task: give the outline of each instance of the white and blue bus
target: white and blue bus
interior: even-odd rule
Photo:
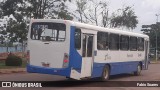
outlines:
[[[30,24],[28,36],[28,47],[29,61],[27,67],[27,71],[30,73],[35,73],[48,74],[64,76],[70,78],[74,79],[79,80],[86,78],[94,78],[99,77],[103,80],[108,80],[110,75],[114,75],[124,73],[132,73],[132,72],[136,75],[140,75],[141,70],[148,69],[148,64],[149,42],[149,38],[147,35],[141,34],[120,30],[111,29],[80,23],[67,20],[49,19],[33,19]]]

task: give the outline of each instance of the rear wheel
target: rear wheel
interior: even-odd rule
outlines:
[[[69,81],[73,81],[75,79],[69,78],[71,77],[67,77],[65,78]]]
[[[142,65],[138,64],[137,69],[138,70],[134,72],[134,75],[139,76],[141,73],[141,66]]]
[[[105,66],[104,67],[103,72],[101,78],[104,82],[105,81],[109,80],[110,72],[109,66],[107,65]]]

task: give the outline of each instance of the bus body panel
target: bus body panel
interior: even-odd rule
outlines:
[[[52,68],[63,68],[64,58],[64,54],[68,53],[67,54],[69,55],[70,39],[70,26],[66,23],[61,21],[57,22],[59,23],[63,23],[66,24],[66,32],[65,41],[59,42],[61,41],[48,41],[34,40],[30,39],[32,38],[28,38],[28,48],[30,52],[30,63],[28,64],[36,66],[40,66],[44,67],[43,64],[49,64],[49,67]],[[35,21],[32,21],[32,23],[37,22],[44,22],[44,23],[48,21],[46,20],[41,20],[43,21],[39,20],[41,21],[37,20],[33,20]],[[51,21],[49,22],[51,23],[58,23],[55,21],[53,20]],[[32,33],[31,32],[30,30],[29,33]],[[30,37],[30,34],[28,36],[29,37]],[[30,29],[31,30],[31,26]]]
[[[139,61],[131,61],[129,62],[120,62],[110,63],[112,62],[108,63],[94,63],[93,73],[92,74],[92,78],[97,77],[101,77],[102,75],[103,69],[106,64],[109,65],[110,65],[111,69],[110,67],[110,75],[113,75],[125,73],[130,73],[136,71],[137,67],[137,66],[139,63]]]
[[[45,44],[46,42],[32,41],[34,42],[30,41],[32,42],[28,42],[33,44],[29,46],[30,50],[30,64],[33,65],[38,66],[42,66],[43,63],[47,64],[51,64],[50,65],[49,67],[56,68],[62,68],[63,66],[63,59],[64,53],[68,53],[69,52],[67,43],[54,43],[48,42],[50,44]],[[65,48],[62,48],[63,47]]]
[[[69,62],[70,67],[71,67],[79,71],[81,70],[82,62],[82,58],[81,53],[80,53],[76,50],[74,44],[75,46],[74,42],[75,42],[74,36],[75,30],[75,26],[71,26],[70,35],[70,64]]]
[[[71,26],[70,35],[70,59],[69,66],[71,69],[70,78],[71,78],[75,79],[80,80],[80,76],[82,63],[82,58],[81,53],[76,50],[74,45],[76,44],[74,44],[75,40],[74,38],[75,34],[74,36],[75,32],[75,26]]]
[[[70,77],[70,75],[71,69],[69,68],[60,68],[62,69],[56,68],[47,68],[45,67],[32,65],[28,64],[27,67],[27,72],[32,73],[38,73],[45,74],[58,75],[69,77]]]
[[[82,34],[85,33],[89,33],[93,35],[94,36],[93,47],[94,49],[92,58],[93,62],[91,66],[91,77],[89,78],[100,77],[102,76],[103,69],[106,64],[110,66],[110,75],[114,75],[124,73],[130,73],[136,71],[137,69],[138,64],[142,64],[142,69],[146,69],[146,65],[149,65],[146,62],[148,52],[145,53],[145,52],[145,48],[144,51],[127,51],[115,50],[117,51],[111,50],[98,50],[97,47],[97,33],[94,33],[100,31],[111,33],[115,33],[121,35],[129,35],[138,37],[142,37],[146,40],[144,41],[149,41],[149,38],[145,35],[132,33],[130,32],[118,31],[96,27],[97,26],[93,27],[94,26],[79,23],[75,23],[70,21],[65,20],[64,22],[60,21],[61,23],[65,23],[67,27],[66,30],[66,38],[65,42],[55,43],[54,43],[48,47],[44,47],[48,45],[43,46],[44,42],[32,42],[32,40],[29,40],[28,44],[30,51],[31,58],[30,60],[30,64],[27,65],[27,70],[28,72],[37,73],[51,74],[56,75],[60,75],[68,77],[79,80],[83,78],[85,78],[84,69],[86,68],[90,68],[85,66],[85,68],[83,67],[85,63],[83,63],[84,61],[82,55],[82,46],[80,50],[76,50],[75,47],[75,28],[79,28],[82,30]],[[64,53],[68,53],[69,55],[69,66],[65,68],[63,68],[63,59]],[[40,64],[43,62],[47,63],[47,62],[51,63],[50,67],[44,67]],[[37,50],[33,48],[41,48],[41,50]],[[82,41],[82,37],[81,40],[81,46],[83,45]],[[42,53],[41,51],[46,51],[46,53]],[[58,22],[59,20],[54,21],[53,19],[53,22]],[[52,53],[52,50],[56,50],[54,51]],[[49,52],[51,56],[48,55]],[[31,43],[33,44],[31,46],[30,42]],[[94,51],[95,52],[97,53],[95,55]],[[148,50],[147,46],[146,50]],[[36,57],[39,56],[41,57]]]

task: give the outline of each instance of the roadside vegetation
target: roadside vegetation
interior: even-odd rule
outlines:
[[[25,68],[27,64],[27,60],[25,56],[26,55],[22,53],[18,53],[16,54],[15,52],[14,54],[10,54],[5,58],[0,60],[0,69],[4,69],[17,68]]]
[[[0,61],[0,69],[7,69],[20,68],[25,68],[27,64],[26,60],[22,60],[22,65],[20,66],[7,66],[5,65],[5,61]]]

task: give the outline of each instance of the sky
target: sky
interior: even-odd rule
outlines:
[[[136,15],[139,18],[137,18],[139,22],[137,26],[133,31],[135,32],[142,33],[140,30],[141,30],[141,26],[144,25],[148,25],[156,23],[157,19],[156,14],[159,14],[159,19],[158,19],[160,22],[160,0],[102,0],[100,1],[105,1],[109,2],[109,11],[110,15],[111,13],[116,11],[116,10],[125,6],[132,6],[134,10]],[[72,2],[71,2],[72,4],[69,4],[68,7],[69,7],[71,11],[75,11],[76,9],[75,3],[73,1],[74,1],[76,0],[72,0]],[[98,1],[100,0],[96,0]]]
[[[141,26],[144,25],[148,25],[156,23],[157,19],[156,14],[160,14],[160,4],[160,0],[102,0],[105,1],[109,1],[109,13],[115,12],[116,10],[125,6],[132,6],[134,10],[136,15],[139,18],[137,18],[139,22],[137,26],[133,31],[134,32],[143,33],[139,30],[141,30]],[[73,9],[71,10],[76,9],[73,3],[72,5],[68,7],[72,8]],[[160,15],[159,16],[159,22],[160,20]]]
[[[160,0],[110,0],[110,2],[109,6],[110,10],[112,9],[113,11],[117,9],[118,8],[123,7],[123,5],[128,6],[126,5],[133,6],[133,8],[135,12],[136,16],[137,15],[139,23],[137,26],[137,28],[134,28],[136,29],[132,31],[136,32],[140,32],[142,24],[143,25],[148,25],[153,24],[157,22],[157,19],[156,14],[160,14]],[[158,20],[160,21],[160,15]]]

